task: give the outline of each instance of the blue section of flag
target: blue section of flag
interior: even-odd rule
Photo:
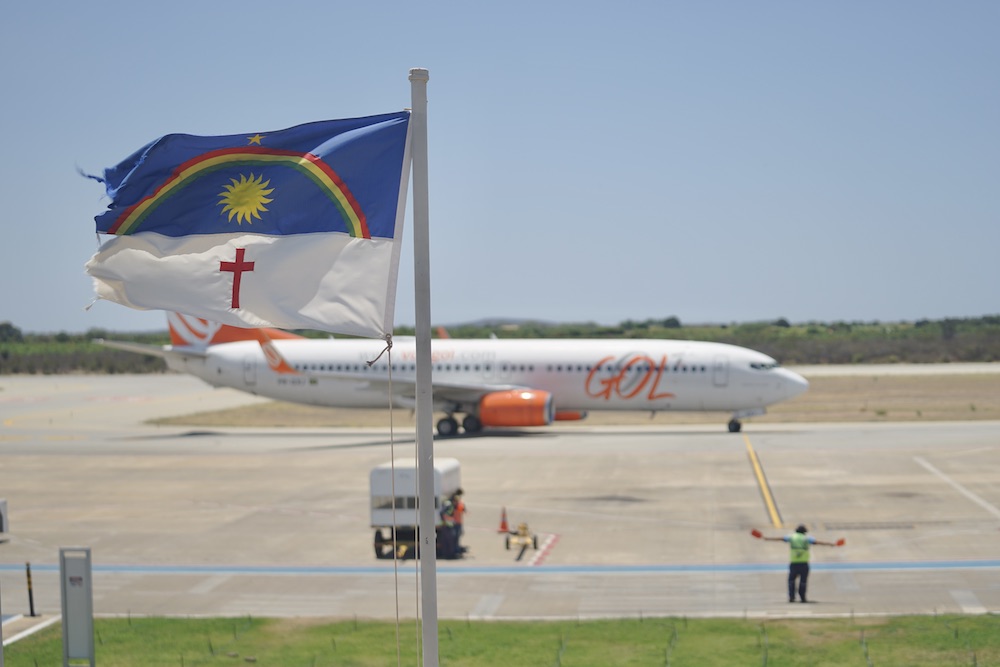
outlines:
[[[116,166],[106,170],[102,180],[112,201],[107,211],[95,218],[98,233],[121,232],[116,226],[129,219],[128,233],[147,231],[174,237],[199,234],[243,232],[276,235],[316,232],[346,232],[357,236],[354,221],[362,219],[371,237],[393,238],[409,118],[409,111],[362,118],[314,122],[278,131],[261,131],[223,136],[166,135],[147,145]],[[290,154],[315,156],[336,175],[331,181],[344,187],[330,188],[324,170],[302,168],[299,159]],[[244,195],[250,192],[250,199],[232,194],[227,198],[227,187]],[[342,191],[350,201],[346,204],[331,193]]]

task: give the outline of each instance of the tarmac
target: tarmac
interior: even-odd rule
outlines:
[[[436,562],[440,619],[572,619],[661,616],[778,618],[820,616],[999,612],[1000,601],[1000,422],[809,424],[755,424],[750,421],[739,435],[726,432],[725,424],[527,429],[435,441],[435,455],[460,460],[467,507],[464,560]],[[216,390],[187,376],[9,376],[0,378],[0,498],[7,499],[9,527],[0,546],[0,591],[6,641],[60,613],[59,548],[91,548],[95,613],[100,615],[277,616],[383,619],[418,616],[417,560],[376,560],[369,518],[368,471],[391,458],[413,458],[413,427],[369,429],[195,429],[147,425],[148,419],[245,405],[262,400],[231,390]],[[790,533],[801,522],[821,541],[847,540],[843,547],[814,547],[808,604],[787,602],[787,545],[753,538],[751,529],[772,537]],[[525,522],[539,548],[506,550],[501,518],[512,531]]]

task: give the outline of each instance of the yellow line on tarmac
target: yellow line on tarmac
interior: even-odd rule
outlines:
[[[747,435],[743,433],[743,437],[746,443],[748,453],[758,484],[763,499],[773,527],[778,528],[782,528],[782,520],[772,495],[765,475],[756,453]]]

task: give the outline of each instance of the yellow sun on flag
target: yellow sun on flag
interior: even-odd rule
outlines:
[[[228,220],[232,221],[235,216],[238,224],[242,224],[244,220],[251,224],[253,218],[261,219],[260,212],[269,210],[264,206],[274,200],[266,197],[274,191],[268,188],[270,181],[263,181],[262,175],[256,177],[251,172],[248,178],[241,174],[238,182],[235,178],[230,180],[232,184],[224,186],[224,191],[219,193],[220,199],[218,204],[224,205],[223,213],[228,212]]]

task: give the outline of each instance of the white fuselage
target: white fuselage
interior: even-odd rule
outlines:
[[[771,357],[745,348],[717,343],[671,340],[439,339],[432,342],[432,373],[436,409],[456,409],[489,391],[516,388],[550,391],[556,410],[728,411],[737,414],[759,414],[765,406],[789,399],[805,391],[809,384],[799,375],[781,367]],[[278,352],[298,373],[277,374],[270,368],[257,341],[245,341],[212,345],[203,357],[168,357],[171,368],[196,375],[212,385],[229,387],[276,399],[316,405],[367,408],[387,408],[390,385],[395,406],[412,408],[416,367],[414,340],[400,339],[370,367],[367,362],[377,358],[386,346],[379,340],[274,340]]]

